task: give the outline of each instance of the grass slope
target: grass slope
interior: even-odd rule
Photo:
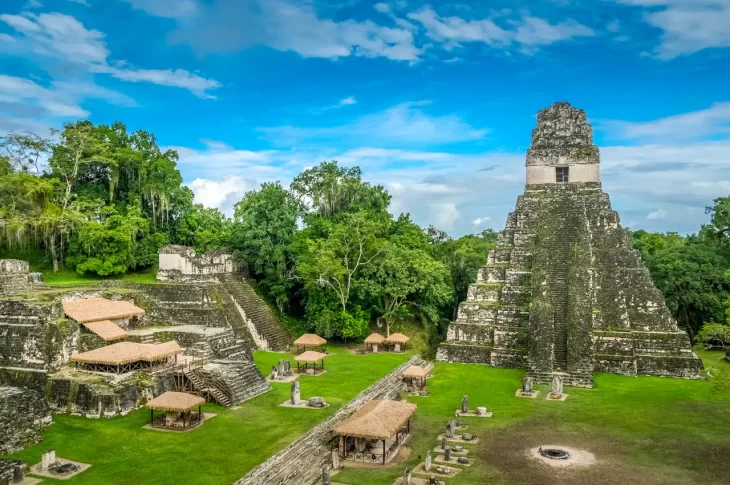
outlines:
[[[708,484],[718,485],[730,483],[730,469],[727,464],[730,453],[730,391],[717,391],[711,382],[641,376],[629,377],[596,373],[594,389],[565,388],[570,397],[564,403],[544,400],[548,386],[536,386],[542,393],[538,399],[523,399],[513,396],[524,374],[522,370],[496,369],[482,366],[438,363],[428,384],[433,396],[408,398],[419,405],[410,444],[414,451],[408,461],[390,470],[375,471],[350,468],[337,475],[335,481],[347,484],[390,485],[406,466],[415,467],[438,442],[436,438],[460,406],[461,396],[468,393],[470,407],[486,406],[495,413],[491,419],[462,418],[462,423],[469,426],[468,430],[481,438],[477,445],[468,445],[477,461],[473,467],[448,480],[449,485],[470,484],[525,484],[618,485],[632,483],[651,485]],[[542,444],[556,444],[585,449],[594,453],[598,461],[593,467],[582,470],[559,471],[531,461],[525,451]],[[708,366],[730,365],[720,359],[720,353],[702,352]]]
[[[231,410],[212,404],[204,405],[204,411],[218,414],[200,428],[186,433],[170,433],[141,429],[149,421],[149,411],[142,409],[120,418],[96,420],[66,415],[54,415],[54,424],[44,432],[44,441],[13,456],[32,464],[40,462],[42,450],[55,449],[58,456],[92,464],[90,469],[68,481],[43,480],[52,483],[122,485],[164,485],[229,485],[333,413],[361,391],[384,376],[408,358],[406,354],[353,355],[345,350],[332,348],[325,365],[328,372],[320,377],[300,376],[302,397],[323,396],[332,406],[323,410],[302,410],[279,407],[290,395],[289,383],[274,384],[272,391],[244,403],[239,410]],[[292,359],[291,355],[256,351],[255,359],[260,370],[266,374],[281,357]]]

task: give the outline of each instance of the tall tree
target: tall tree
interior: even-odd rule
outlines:
[[[297,222],[301,212],[301,206],[298,200],[278,182],[274,183],[264,183],[258,191],[248,191],[235,207],[231,245],[249,270],[262,284],[264,289],[282,311],[289,304],[288,291],[292,287],[294,274],[294,261],[290,246],[297,232]]]

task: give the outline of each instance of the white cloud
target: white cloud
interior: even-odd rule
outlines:
[[[533,53],[536,46],[547,45],[579,37],[585,37],[594,35],[593,30],[572,19],[567,20],[556,24],[552,24],[543,19],[526,14],[517,20],[508,21],[508,27],[503,27],[497,24],[493,18],[476,19],[466,20],[457,16],[445,17],[441,16],[428,5],[419,11],[408,14],[409,18],[418,22],[425,28],[429,37],[439,42],[446,43],[447,49],[465,43],[482,43],[495,48],[505,48],[515,44],[521,47],[524,53]]]
[[[79,4],[85,6],[89,7],[90,5],[88,1],[89,0],[67,0],[70,2]]]
[[[390,5],[383,3],[376,3],[374,6],[375,10],[380,13],[390,13],[392,9],[391,9]]]
[[[317,110],[314,110],[313,113],[321,113],[332,110],[342,108],[346,106],[349,106],[357,104],[357,100],[354,96],[350,96],[339,100],[336,104],[329,105]]]
[[[195,179],[187,186],[194,192],[194,202],[199,203],[207,207],[211,207],[218,208],[228,216],[232,216],[235,204],[244,196],[246,192],[257,188],[258,184],[254,181],[245,179],[238,176],[233,176],[218,180]]]
[[[730,47],[730,0],[614,0],[619,3],[647,8],[644,14],[645,21],[655,27],[662,30],[662,37],[661,42],[654,53],[657,58],[664,60],[670,60],[680,56],[694,53],[709,48]]]
[[[611,120],[599,122],[601,128],[606,129],[612,136],[623,139],[656,139],[673,141],[685,139],[699,139],[717,135],[730,133],[730,102],[718,102],[705,109],[666,117],[646,122],[632,122]]]
[[[183,88],[188,90],[195,95],[201,98],[210,99],[216,99],[216,97],[206,92],[222,87],[221,83],[215,80],[207,79],[183,69],[152,70],[148,69],[125,69],[111,68],[107,71],[115,78],[135,83],[140,82],[147,82],[158,85]]]
[[[490,220],[490,218],[488,217],[479,217],[472,221],[472,224],[475,226],[480,226],[483,224],[484,224]]]
[[[205,78],[182,69],[137,69],[126,66],[126,61],[110,61],[111,53],[107,47],[104,34],[98,30],[88,29],[74,17],[58,13],[45,13],[39,14],[25,13],[21,15],[0,14],[0,21],[14,29],[19,34],[13,39],[17,45],[16,53],[25,56],[38,56],[59,59],[68,64],[84,66],[89,72],[110,74],[116,78],[131,82],[147,82],[159,85],[183,88],[201,98],[214,98],[206,91],[220,88],[221,84],[217,81]]]
[[[36,9],[43,8],[43,3],[42,3],[38,0],[29,0],[23,8],[26,9]]]
[[[353,105],[357,103],[355,97],[351,96],[341,100],[339,104],[341,106],[349,105]]]
[[[666,217],[667,213],[666,211],[662,209],[655,210],[657,211],[652,212],[647,215],[647,219],[663,219]]]
[[[380,112],[364,116],[349,124],[334,127],[314,128],[291,126],[270,127],[260,129],[272,140],[283,145],[290,145],[306,140],[325,142],[329,140],[341,143],[361,143],[363,139],[375,140],[380,143],[415,143],[427,145],[463,142],[483,139],[489,130],[485,128],[474,128],[457,115],[429,115],[422,107],[431,103],[422,101],[399,104]]]
[[[11,104],[20,101],[29,101],[41,107],[51,116],[67,118],[72,117],[86,117],[89,113],[75,103],[70,100],[60,92],[45,88],[27,79],[0,74],[0,102]]]
[[[177,30],[170,35],[171,42],[189,44],[199,54],[235,52],[254,45],[262,45],[281,51],[292,51],[306,58],[313,57],[334,59],[352,56],[371,57],[382,57],[393,60],[414,62],[418,60],[421,50],[415,46],[412,32],[396,23],[394,27],[379,25],[369,20],[346,20],[338,21],[321,17],[309,2],[296,2],[288,0],[252,0],[246,3],[235,0],[223,0],[210,4],[199,4],[200,12],[193,21],[180,21]]]
[[[184,18],[194,16],[199,12],[200,8],[199,4],[194,0],[124,0],[128,3],[135,9],[142,10],[151,15],[169,18]]]

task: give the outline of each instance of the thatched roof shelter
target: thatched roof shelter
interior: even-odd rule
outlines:
[[[62,302],[63,310],[66,315],[79,323],[83,323],[106,320],[114,320],[135,317],[144,315],[145,311],[132,303],[125,301],[114,301],[103,298],[91,298],[81,300]]]
[[[110,365],[122,365],[134,362],[142,361],[147,362],[156,362],[177,354],[181,354],[182,350],[175,340],[159,344],[143,344],[131,342],[120,342],[86,352],[77,354],[71,357],[71,361],[79,363]]]
[[[334,431],[337,435],[359,438],[378,439],[388,439],[394,437],[410,419],[418,407],[414,404],[401,401],[381,400],[374,400],[368,402],[357,411],[349,418],[334,427]]]
[[[307,351],[295,357],[295,361],[299,362],[314,363],[321,361],[328,356],[327,355],[319,352],[313,351]]]
[[[315,334],[305,334],[294,341],[294,345],[301,346],[321,346],[327,343],[327,340]]]
[[[205,399],[188,393],[168,391],[149,401],[144,406],[148,408],[173,412],[184,412],[201,405],[205,403]]]
[[[394,333],[385,339],[387,343],[402,344],[403,344],[407,343],[410,339],[409,337],[401,333]]]
[[[113,322],[109,320],[103,320],[99,321],[82,323],[86,328],[106,341],[112,341],[122,339],[127,336],[127,332],[118,326]]]
[[[427,370],[420,366],[409,366],[403,373],[403,377],[408,378],[426,378],[428,374]]]
[[[380,344],[386,341],[385,337],[378,333],[373,333],[367,337],[364,341],[367,344]]]

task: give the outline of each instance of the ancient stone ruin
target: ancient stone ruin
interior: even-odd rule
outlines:
[[[41,273],[31,273],[29,269],[29,263],[21,260],[7,259],[0,259],[0,296],[8,295],[22,291],[31,290],[36,287],[43,284],[43,278]]]
[[[498,367],[527,367],[529,375],[538,383],[549,383],[554,374],[560,374],[567,385],[592,387],[594,370],[630,375],[642,374],[691,378],[696,378],[702,366],[700,359],[692,352],[688,335],[679,329],[630,240],[600,183],[598,147],[593,144],[592,129],[584,112],[563,102],[539,111],[527,157],[527,179],[524,194],[519,197],[494,250],[490,251],[487,265],[478,272],[477,281],[469,288],[467,300],[460,305],[457,320],[450,325],[446,342],[439,347],[437,360],[486,364]]]
[[[159,250],[159,266],[156,280],[163,281],[194,282],[217,281],[217,275],[236,272],[237,267],[236,262],[231,254],[221,251],[212,251],[198,256],[193,248],[176,245],[166,245]]]

